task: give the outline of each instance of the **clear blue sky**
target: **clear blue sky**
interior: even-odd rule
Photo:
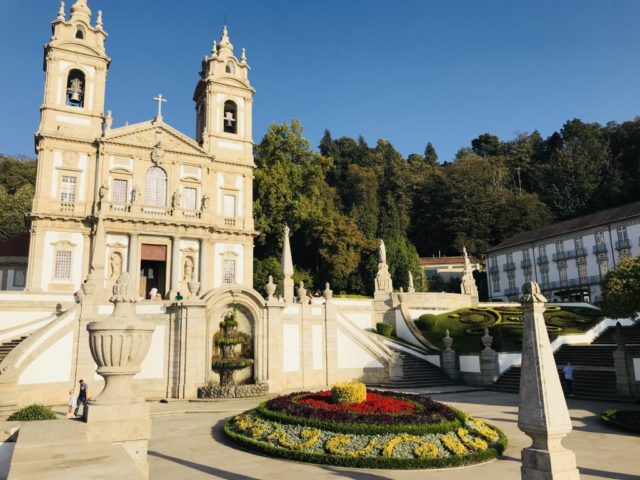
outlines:
[[[89,0],[92,11],[103,10],[108,52],[112,59],[107,92],[107,108],[113,110],[114,126],[146,120],[154,116],[153,96],[161,91],[169,100],[164,109],[165,121],[193,137],[195,125],[192,97],[202,56],[209,53],[212,41],[219,38],[226,8],[231,38],[237,53],[245,46],[256,93],[254,105],[254,141],[259,141],[269,124],[299,117],[314,148],[327,127],[334,137],[363,135],[370,144],[384,137],[403,153],[422,152],[427,141],[432,141],[442,160],[451,159],[457,150],[485,131],[507,140],[519,132],[537,129],[547,136],[574,116],[590,122],[625,121],[640,114],[640,1],[572,0],[483,1],[275,0]],[[50,22],[57,15],[57,0],[3,0],[0,23],[0,152],[33,155],[33,134],[37,128],[43,91],[42,46],[50,39]]]

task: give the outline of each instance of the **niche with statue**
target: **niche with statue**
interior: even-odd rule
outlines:
[[[198,398],[236,398],[256,396],[266,394],[266,385],[257,385],[253,383],[253,367],[254,363],[252,346],[253,336],[253,329],[249,314],[241,307],[233,306],[222,315],[218,331],[214,334],[212,342],[212,359],[211,366],[212,370],[218,377],[213,376],[207,387],[203,387],[198,390]]]

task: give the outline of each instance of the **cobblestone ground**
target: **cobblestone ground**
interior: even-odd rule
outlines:
[[[516,480],[520,478],[520,450],[531,443],[517,428],[517,395],[482,391],[432,394],[434,399],[454,405],[501,428],[509,438],[509,447],[502,458],[485,464],[456,469],[408,471],[351,469],[292,462],[267,457],[243,450],[227,441],[222,432],[222,424],[227,417],[256,405],[259,401],[249,400],[210,402],[181,402],[153,405],[153,429],[149,449],[150,479],[210,479],[215,478],[231,480],[276,479],[325,479],[346,478],[368,480],[396,479],[411,480],[469,479]],[[576,453],[582,480],[599,479],[640,480],[640,436],[612,430],[600,423],[597,415],[602,411],[615,405],[599,402],[582,401],[570,399],[569,404],[574,429],[563,443]],[[627,404],[625,408],[635,408]]]

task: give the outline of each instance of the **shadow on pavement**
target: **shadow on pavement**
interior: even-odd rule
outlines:
[[[214,476],[217,478],[228,480],[261,480],[257,478],[230,472],[213,467],[193,462],[157,452],[155,451],[149,451],[148,455],[164,459],[188,467],[206,474]]]

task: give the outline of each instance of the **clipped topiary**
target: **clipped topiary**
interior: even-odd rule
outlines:
[[[8,417],[7,421],[29,421],[52,420],[58,419],[56,415],[49,407],[37,404],[33,404],[15,412]]]
[[[333,403],[342,404],[354,404],[366,401],[367,397],[367,391],[365,383],[355,382],[347,382],[345,383],[339,383],[334,385],[331,390]]]
[[[387,337],[390,337],[392,333],[393,327],[386,323],[380,322],[376,324],[376,329],[378,333]]]

